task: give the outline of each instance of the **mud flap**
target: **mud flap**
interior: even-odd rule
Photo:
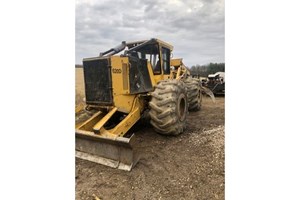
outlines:
[[[82,159],[119,169],[127,171],[131,171],[131,170],[139,160],[139,156],[137,152],[133,148],[136,142],[136,138],[134,134],[129,138],[121,137],[109,138],[111,137],[104,137],[91,133],[85,131],[81,131],[77,130],[76,133],[76,157]]]

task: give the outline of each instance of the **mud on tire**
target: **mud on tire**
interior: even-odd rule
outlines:
[[[155,91],[151,93],[151,101],[149,102],[150,110],[149,114],[151,118],[150,123],[153,127],[155,131],[161,134],[168,135],[177,135],[183,132],[185,128],[186,124],[186,119],[188,110],[187,93],[185,85],[182,81],[174,80],[163,80],[158,83],[155,87]]]
[[[200,89],[200,84],[199,80],[194,78],[188,77],[188,78],[184,80],[185,85],[186,83],[187,90],[188,106],[189,104],[188,109],[190,111],[197,111],[201,109],[202,97],[202,93]]]

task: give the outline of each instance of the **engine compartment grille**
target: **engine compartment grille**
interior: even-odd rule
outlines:
[[[105,58],[100,58],[98,59],[88,60],[84,60],[83,62],[84,78],[85,86],[86,102],[87,104],[100,105],[113,105],[112,90],[111,72],[110,68],[111,68],[109,59]]]

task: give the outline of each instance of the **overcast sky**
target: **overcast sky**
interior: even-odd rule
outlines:
[[[76,60],[76,64],[81,64],[83,58],[97,56],[101,52],[109,49],[121,43],[121,41],[133,41],[154,38],[158,38],[167,42],[174,46],[173,53],[174,58],[183,58],[183,62],[190,67],[197,64],[206,64],[212,62],[225,62],[224,53],[224,32],[225,22],[224,17],[224,0],[99,0],[76,0]]]

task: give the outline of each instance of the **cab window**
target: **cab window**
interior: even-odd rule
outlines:
[[[161,66],[159,57],[159,49],[158,45],[149,44],[141,47],[137,49],[136,49],[139,58],[147,59],[150,63],[152,67],[154,74],[161,74]]]
[[[166,48],[162,47],[162,61],[164,74],[170,74],[170,50]]]

